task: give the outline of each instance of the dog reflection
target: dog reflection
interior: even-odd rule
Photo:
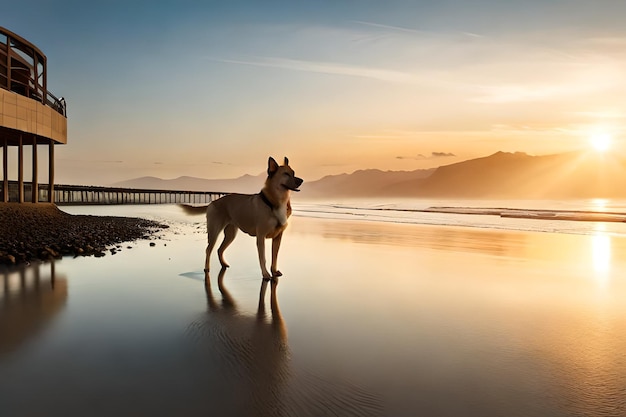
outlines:
[[[291,360],[287,339],[287,330],[278,304],[277,293],[278,280],[264,280],[260,286],[258,306],[255,313],[246,313],[227,289],[224,280],[225,268],[218,274],[216,291],[212,288],[210,277],[206,273],[205,278],[208,312],[188,327],[188,333],[200,349],[195,351],[196,367],[206,374],[204,378],[210,388],[212,414],[222,416],[288,416],[311,417],[323,415],[378,416],[384,415],[379,398],[370,392],[340,379],[322,377],[315,372],[296,367]],[[266,311],[266,303],[268,286],[270,290],[270,312]]]
[[[282,349],[287,349],[287,334],[285,325],[280,310],[277,299],[277,294],[278,278],[271,279],[263,279],[259,294],[259,300],[256,317],[256,328],[263,337],[268,336],[273,340],[273,344],[277,344]],[[219,291],[222,299],[221,305],[216,300],[212,291],[209,273],[205,273],[205,286],[208,308],[211,313],[237,317],[239,321],[243,317],[239,314],[235,300],[224,285],[224,278],[227,268],[222,268],[219,273],[217,282]],[[269,284],[271,289],[270,299],[271,316],[268,321],[265,302],[267,289]],[[268,332],[267,325],[272,330]]]
[[[195,337],[210,342],[207,351],[216,363],[216,368],[222,375],[222,388],[229,392],[237,393],[237,409],[244,415],[284,415],[284,398],[291,375],[289,368],[289,359],[286,327],[278,305],[277,294],[278,279],[263,280],[259,293],[259,298],[256,314],[246,314],[240,311],[235,300],[224,284],[225,268],[221,268],[216,282],[220,297],[214,294],[208,272],[205,276],[205,286],[207,298],[208,312],[207,319],[193,325]],[[266,302],[268,285],[270,289],[270,315],[266,310]],[[226,410],[233,406],[226,404]]]

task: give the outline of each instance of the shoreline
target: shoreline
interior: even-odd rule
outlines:
[[[64,256],[103,256],[108,252],[114,254],[121,249],[120,243],[151,238],[153,234],[170,226],[158,222],[139,218],[85,215],[73,215],[62,211],[55,204],[45,203],[0,203],[0,266],[26,264],[32,261],[43,261]]]

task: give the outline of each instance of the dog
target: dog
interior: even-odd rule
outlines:
[[[228,263],[224,259],[224,252],[234,239],[239,229],[251,236],[255,236],[257,245],[259,262],[263,278],[268,279],[282,275],[277,266],[277,259],[283,232],[287,226],[287,221],[291,214],[290,195],[291,191],[298,192],[303,180],[295,176],[294,170],[290,167],[288,157],[283,158],[285,163],[281,166],[270,156],[268,160],[267,177],[264,186],[258,194],[229,194],[210,203],[206,211],[207,221],[208,243],[206,250],[205,268],[204,272],[208,274],[210,267],[210,257],[220,232],[224,231],[224,238],[217,251],[222,267],[229,267]],[[265,245],[265,239],[272,239],[272,251],[271,274],[266,268]]]

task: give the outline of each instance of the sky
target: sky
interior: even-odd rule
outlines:
[[[56,147],[56,183],[106,185],[140,176],[226,178],[263,173],[270,155],[280,160],[287,155],[298,175],[309,181],[331,174],[349,173],[358,169],[407,170],[431,168],[504,151],[539,155],[566,152],[588,147],[588,138],[599,133],[613,138],[612,153],[626,146],[626,2],[621,0],[529,0],[523,1],[477,0],[191,1],[119,1],[29,0],[29,7],[20,8],[15,1],[1,7],[0,24],[36,45],[48,57],[48,88],[55,96],[66,98],[68,109],[68,144]]]

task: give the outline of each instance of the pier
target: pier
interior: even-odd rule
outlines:
[[[92,204],[96,205],[119,204],[171,204],[175,203],[196,204],[207,204],[220,197],[227,194],[223,192],[201,191],[163,190],[104,187],[72,185],[62,185],[56,184],[53,191],[54,195],[53,200],[58,205],[85,205]],[[47,194],[47,188],[44,183],[40,186],[42,193]],[[42,197],[41,201],[46,201]]]
[[[54,184],[52,200],[58,205],[94,205],[149,204],[194,204],[203,205],[229,193],[224,192],[206,191],[164,190],[123,188],[112,187]],[[33,183],[23,183],[23,194],[28,201],[39,202],[45,202],[50,201],[49,188],[48,184],[40,184],[35,187],[37,196],[32,197]],[[9,181],[7,201],[15,201],[19,192],[20,184],[15,181]],[[0,195],[5,191],[0,190]]]

